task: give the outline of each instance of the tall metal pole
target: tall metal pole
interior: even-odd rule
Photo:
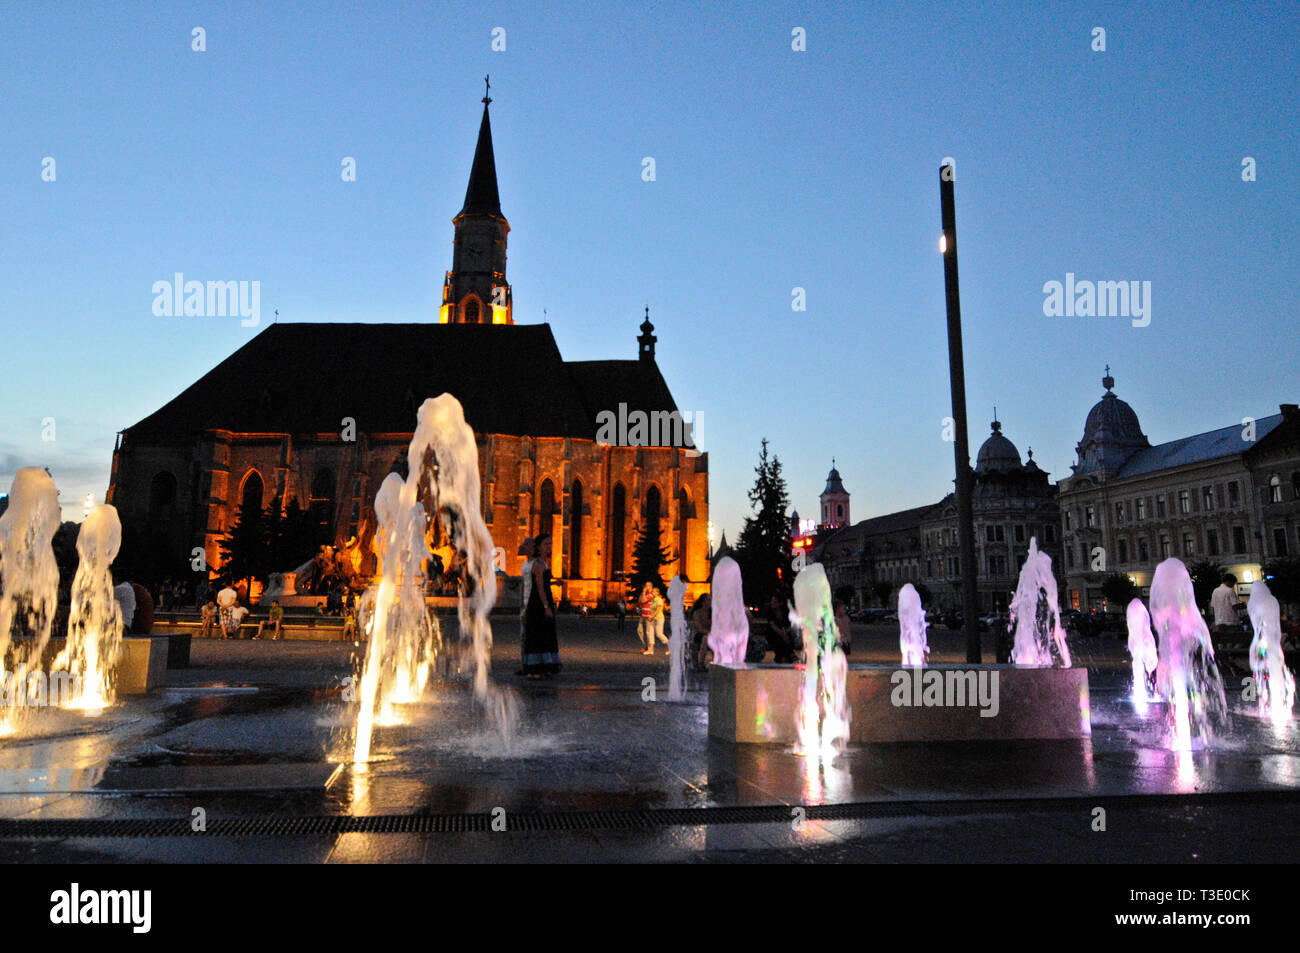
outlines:
[[[954,194],[955,167],[945,163],[940,170],[940,183],[944,262],[951,391],[955,436],[954,444],[963,617],[967,648],[967,662],[977,664],[982,661],[978,618],[974,529],[972,502],[973,473],[970,469],[959,292]]]

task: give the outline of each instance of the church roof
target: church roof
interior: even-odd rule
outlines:
[[[824,496],[831,494],[849,495],[843,485],[840,473],[837,468],[833,465],[828,475],[826,485],[820,496]]]
[[[631,410],[676,410],[675,403],[654,361],[564,362],[548,325],[277,323],[268,327],[160,409],[127,429],[128,439],[169,435],[191,438],[207,428],[246,433],[339,433],[344,417],[354,419],[358,433],[412,433],[417,409],[425,399],[448,391],[462,403],[468,424],[478,433],[596,438],[596,414],[626,402]]]
[[[484,214],[502,217],[495,166],[488,105],[485,100],[482,118],[464,205],[458,215],[469,215]]]

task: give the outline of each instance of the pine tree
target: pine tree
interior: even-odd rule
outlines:
[[[633,553],[633,571],[630,579],[631,591],[638,595],[648,580],[663,594],[666,590],[660,571],[661,567],[673,562],[674,558],[666,548],[662,546],[660,522],[658,513],[650,513],[647,518],[635,542]]]
[[[265,581],[268,571],[270,551],[270,526],[262,507],[247,509],[241,506],[236,510],[236,518],[227,535],[220,540],[222,559],[222,575],[232,581],[258,579]]]
[[[747,518],[736,547],[737,559],[742,571],[746,600],[752,605],[765,606],[773,595],[789,587],[792,581],[790,550],[789,498],[779,458],[768,455],[768,440],[763,437],[759,463],[755,470],[757,480],[747,495],[755,511],[753,516]]]

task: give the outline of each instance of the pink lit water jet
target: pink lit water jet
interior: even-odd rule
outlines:
[[[1157,694],[1166,702],[1168,743],[1174,751],[1187,751],[1210,744],[1217,727],[1227,724],[1228,718],[1226,697],[1207,626],[1197,607],[1192,582],[1184,563],[1171,557],[1158,565],[1153,576],[1150,593],[1151,620],[1158,643]]]
[[[741,574],[738,564],[730,557],[724,557],[715,565],[711,589],[711,625],[708,644],[713,653],[715,663],[725,665],[744,665],[749,636],[749,626],[743,594]]]
[[[1290,719],[1295,697],[1295,681],[1292,672],[1286,667],[1282,645],[1279,602],[1263,580],[1254,583],[1246,608],[1255,634],[1248,650],[1259,714],[1276,722],[1282,722]]]
[[[898,597],[898,615],[900,630],[900,645],[902,660],[902,665],[914,667],[924,666],[927,662],[929,650],[926,631],[929,624],[925,619],[925,613],[919,593],[911,583],[907,583],[900,589]]]
[[[1058,663],[1062,667],[1071,667],[1071,660],[1064,629],[1061,624],[1057,587],[1050,556],[1039,551],[1035,537],[1030,539],[1028,553],[1019,577],[1017,589],[1011,605],[1011,624],[1014,628],[1012,660],[1015,664],[1030,667],[1050,667]]]

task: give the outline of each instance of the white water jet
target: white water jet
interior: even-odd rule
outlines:
[[[1192,581],[1184,564],[1176,558],[1169,558],[1158,565],[1153,576],[1150,593],[1151,620],[1158,642],[1157,693],[1167,704],[1168,745],[1176,751],[1190,751],[1194,746],[1203,746],[1212,740],[1214,728],[1228,721],[1226,697],[1207,626],[1197,607]]]
[[[926,663],[929,651],[926,630],[929,624],[925,619],[925,613],[919,593],[911,583],[907,583],[899,590],[897,611],[900,629],[900,646],[903,666],[923,667]]]
[[[1157,668],[1158,654],[1148,611],[1140,598],[1133,598],[1127,607],[1126,616],[1128,635],[1127,647],[1131,658],[1132,674],[1131,698],[1137,704],[1143,707],[1155,698],[1147,687]]]
[[[1254,583],[1246,608],[1255,634],[1248,650],[1259,714],[1274,721],[1284,721],[1290,718],[1295,699],[1295,681],[1292,672],[1287,669],[1283,652],[1280,619],[1280,604],[1263,580]]]
[[[797,753],[831,755],[846,742],[849,736],[850,711],[847,700],[847,659],[839,645],[839,635],[834,616],[831,592],[824,568],[820,563],[812,563],[798,573],[794,585],[795,605],[792,620],[804,634],[805,675],[800,698]]]
[[[28,467],[17,470],[10,491],[8,508],[0,518],[0,668],[13,673],[13,685],[26,687],[30,673],[41,672],[41,658],[50,636],[57,608],[59,573],[52,544],[60,519],[57,489],[49,474],[40,468]],[[10,712],[0,711],[0,735],[14,731]]]
[[[1012,660],[1015,664],[1030,667],[1052,667],[1058,659],[1061,667],[1071,667],[1071,662],[1064,629],[1061,624],[1056,581],[1050,556],[1038,550],[1036,537],[1031,537],[1028,554],[1019,576],[1017,590],[1011,605],[1011,625],[1015,629]]]
[[[684,604],[686,586],[680,575],[674,575],[668,586],[668,592],[671,614],[669,700],[680,701],[685,698],[686,659],[686,629],[687,625]]]
[[[440,634],[429,618],[424,599],[424,561],[430,556],[426,535],[430,521],[437,517],[453,551],[453,563],[461,572],[458,613],[461,642],[468,643],[473,663],[474,694],[501,743],[509,749],[518,715],[515,697],[490,682],[492,635],[488,615],[496,598],[494,546],[479,509],[480,491],[477,448],[473,431],[465,421],[461,405],[451,394],[423,401],[408,453],[409,476],[388,475],[375,500],[382,574],[364,600],[370,643],[361,680],[361,706],[357,723],[354,762],[365,762],[369,757],[375,716],[382,713],[383,687],[391,686],[390,705],[421,690],[439,646]]]
[[[52,664],[53,671],[68,671],[81,692],[71,702],[70,707],[93,710],[105,708],[116,699],[116,668],[123,635],[123,623],[120,606],[114,594],[113,578],[110,567],[120,548],[122,532],[120,520],[114,505],[102,504],[92,508],[81,525],[76,543],[79,560],[71,591],[71,601],[66,646]]]
[[[730,557],[724,557],[715,565],[711,589],[711,626],[708,642],[716,664],[731,665],[744,665],[746,656],[749,636],[749,626],[743,594],[742,580],[739,565]]]

